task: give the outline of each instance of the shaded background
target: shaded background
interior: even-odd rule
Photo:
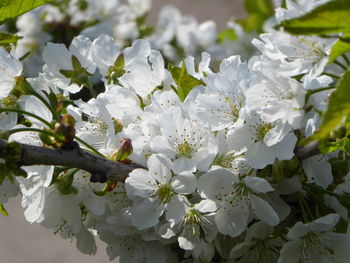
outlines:
[[[11,217],[5,217],[0,214],[0,256],[1,262],[12,263],[97,263],[105,263],[110,262],[105,251],[106,246],[102,241],[97,241],[98,248],[97,255],[92,257],[82,254],[75,248],[75,239],[72,244],[70,240],[64,240],[59,235],[55,235],[49,230],[44,228],[37,224],[30,225],[24,218],[20,197],[11,200],[6,204],[6,208]],[[226,22],[230,17],[244,17],[245,13],[242,7],[243,0],[153,0],[153,8],[149,18],[150,23],[155,23],[159,11],[162,6],[169,4],[179,7],[183,14],[190,14],[195,16],[199,22],[211,19],[217,23],[219,29],[225,28]],[[104,0],[95,0],[99,2]]]

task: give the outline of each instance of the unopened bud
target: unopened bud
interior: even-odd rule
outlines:
[[[15,85],[10,95],[14,96],[18,98],[22,95],[28,95],[32,94],[32,88],[28,82],[27,83],[26,77],[22,76],[18,76],[14,79],[16,80]]]
[[[115,161],[122,161],[126,160],[129,155],[132,154],[133,150],[132,144],[130,139],[128,138],[124,138],[121,140],[121,144],[118,149],[112,156],[112,160]]]
[[[13,141],[7,143],[4,148],[0,153],[0,157],[4,159],[8,163],[15,163],[19,161],[21,157],[22,152],[22,148],[20,144],[20,143]]]
[[[17,102],[17,97],[14,96],[14,95],[10,95],[6,97],[1,100],[0,105],[1,107],[10,108],[16,106]]]
[[[123,127],[122,121],[121,123],[119,120],[118,120],[114,118],[113,118],[114,130],[116,134],[122,131]]]
[[[55,127],[55,137],[58,141],[63,143],[64,144],[70,144],[73,142],[75,135],[75,131],[76,133],[74,126],[76,121],[75,120],[71,115],[67,114],[66,114],[61,117],[60,123],[57,123]]]
[[[61,123],[67,126],[72,126],[74,127],[76,122],[74,118],[70,114],[66,114],[62,116],[61,119]]]

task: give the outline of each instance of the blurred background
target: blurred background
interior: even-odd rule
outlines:
[[[80,253],[75,247],[75,241],[62,239],[59,235],[55,235],[50,231],[36,224],[31,225],[25,221],[20,198],[12,199],[5,206],[11,217],[5,217],[0,214],[0,254],[1,262],[12,263],[85,263],[105,263],[110,262],[105,252],[105,246],[102,242],[98,242],[98,250],[96,256],[88,256]],[[232,17],[244,17],[243,0],[153,0],[153,8],[148,21],[152,24],[156,23],[157,16],[162,6],[170,4],[179,8],[183,14],[187,14],[195,16],[200,23],[206,20],[214,20],[217,24],[219,30],[224,29],[228,19]],[[99,2],[104,0],[95,0]]]

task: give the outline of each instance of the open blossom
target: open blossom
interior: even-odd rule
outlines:
[[[102,75],[102,76],[106,77],[108,74],[111,66],[113,66],[120,53],[120,50],[115,41],[113,38],[107,35],[102,35],[96,39],[92,42],[91,49],[91,58],[96,65]]]
[[[159,116],[160,135],[154,137],[151,141],[150,146],[153,151],[167,155],[174,163],[174,167],[173,169],[175,173],[189,172],[193,172],[197,169],[201,171],[206,171],[215,155],[215,146],[213,143],[213,138],[209,131],[199,125],[201,124],[186,117],[183,111],[180,107],[170,107]]]
[[[176,224],[167,223],[159,227],[158,231],[161,237],[168,239],[177,235],[179,246],[183,249],[191,252],[192,256],[196,259],[206,262],[210,262],[214,255],[214,247],[211,243],[215,238],[217,234],[217,230],[215,226],[215,212],[217,209],[217,204],[213,201],[207,199],[193,205],[186,201],[182,211],[179,211],[178,216],[182,219]]]
[[[323,71],[328,62],[330,52],[335,40],[324,39],[317,36],[295,36],[282,32],[275,32],[260,35],[261,40],[255,39],[253,40],[253,44],[267,57],[272,60],[278,60],[281,64],[279,70],[281,74],[292,76],[308,73],[311,77],[318,77]]]
[[[323,4],[329,1],[330,0],[300,0],[296,2],[291,0],[287,0],[286,3],[286,8],[282,8],[280,7],[276,9],[276,13],[275,16],[279,24],[282,20],[287,20],[301,16],[312,10],[318,6]]]
[[[0,99],[4,98],[4,97],[8,96],[11,91],[15,86],[16,82],[16,78],[22,75],[23,69],[23,65],[22,63],[17,56],[13,48],[9,54],[4,47],[0,47]]]
[[[232,172],[222,168],[215,168],[200,177],[198,183],[198,190],[202,197],[211,200],[219,202],[218,210],[215,217],[216,224],[220,233],[234,237],[239,236],[247,227],[248,223],[252,220],[254,215],[258,219],[272,226],[274,226],[278,224],[280,220],[277,214],[268,202],[259,197],[259,194],[275,191],[272,187],[265,179],[251,176],[241,178],[234,174]]]
[[[98,148],[101,148],[114,138],[115,132],[115,127],[111,116],[106,108],[104,102],[97,98],[98,99],[92,99],[87,103],[80,101],[75,102],[79,108],[75,109],[71,106],[70,110],[73,116],[76,116],[76,122],[75,127],[77,135],[84,139],[90,144]]]
[[[276,262],[279,256],[278,250],[282,243],[282,239],[274,238],[272,235],[274,231],[274,227],[270,226],[263,222],[257,222],[248,228],[246,237],[244,241],[236,245],[230,252],[230,258],[234,259],[239,263],[251,263],[255,262],[264,263]]]
[[[211,130],[220,130],[234,125],[239,118],[240,111],[243,107],[245,103],[245,99],[244,92],[246,88],[246,80],[248,77],[248,69],[246,64],[241,62],[240,57],[236,56],[225,59],[220,66],[220,72],[215,74],[209,74],[207,78],[205,78],[206,86],[200,90],[194,100],[190,101],[190,115],[194,115],[193,118],[197,118],[207,125],[208,125]]]
[[[291,262],[289,263],[306,262],[310,262],[314,263],[319,262],[347,262],[349,255],[349,250],[350,240],[349,235],[332,232],[339,219],[339,214],[329,214],[329,215],[319,218],[309,223],[304,224],[300,222],[296,223],[290,230],[287,236],[289,240],[283,247],[280,252],[281,254],[278,263]]]
[[[43,57],[45,64],[43,69],[46,77],[54,88],[59,88],[67,92],[76,93],[80,91],[85,83],[83,83],[88,76],[94,73],[96,67],[91,60],[91,40],[83,36],[74,37],[68,51],[64,44],[56,44],[50,43],[44,48]],[[77,59],[80,66],[76,65],[77,63],[74,59]],[[70,72],[71,76],[66,73]],[[82,72],[74,72],[78,70]],[[78,76],[74,75],[78,73]]]
[[[124,50],[125,62],[125,74],[119,79],[122,86],[134,90],[137,94],[143,98],[146,98],[156,87],[161,86],[166,77],[166,71],[164,68],[164,61],[160,52],[155,50],[152,50],[149,43],[144,40],[136,40],[132,46]]]
[[[197,182],[196,178],[193,174],[189,173],[182,175],[177,175],[173,176],[170,169],[173,169],[172,165],[169,159],[161,155],[152,155],[147,161],[148,171],[143,169],[137,169],[130,173],[129,177],[126,180],[126,188],[128,195],[134,202],[134,206],[130,209],[132,222],[138,229],[142,230],[154,226],[159,222],[159,218],[164,212],[167,221],[171,222],[172,225],[176,224],[180,220],[179,215],[185,204],[186,199],[184,195],[193,193],[195,191]]]
[[[78,25],[83,22],[91,20],[102,20],[107,19],[115,14],[115,10],[120,6],[119,0],[110,0],[102,1],[86,0],[82,2],[78,0],[71,0],[69,3],[68,9],[67,11],[71,17],[70,22],[73,25]]]
[[[177,262],[174,256],[167,247],[163,246],[160,242],[154,241],[144,241],[140,235],[136,234],[125,236],[120,237],[107,234],[107,240],[112,240],[106,249],[110,259],[111,260],[118,258],[119,261],[124,262],[132,263],[147,262],[157,262],[161,263],[172,262]]]
[[[257,113],[253,111],[250,112],[245,112],[244,117],[244,121],[241,125],[236,127],[228,132],[227,137],[228,142],[231,149],[238,151],[242,150],[247,161],[247,164],[254,168],[260,169],[265,167],[266,165],[274,163],[276,159],[283,160],[291,159],[294,155],[294,149],[297,139],[294,133],[289,132],[289,128],[284,124],[280,122],[274,123],[264,122]]]
[[[91,256],[97,252],[96,238],[106,242],[108,257],[121,263],[198,263],[221,262],[244,263],[348,263],[350,245],[347,206],[350,187],[347,123],[331,133],[327,140],[320,140],[320,151],[337,151],[313,155],[305,159],[303,142],[316,133],[338,83],[347,79],[333,72],[331,66],[324,72],[334,42],[332,38],[295,35],[271,27],[275,23],[302,15],[329,0],[271,0],[277,8],[276,16],[264,21],[255,21],[255,13],[248,18],[230,21],[226,30],[218,33],[215,22],[209,20],[199,24],[193,16],[182,15],[176,7],[163,7],[156,26],[149,26],[146,17],[151,7],[152,0],[64,0],[26,14],[17,20],[19,40],[16,45],[0,49],[0,148],[6,140],[27,144],[43,148],[48,152],[60,155],[58,159],[42,161],[49,164],[57,162],[63,166],[26,165],[31,161],[13,159],[12,148],[0,149],[0,214],[7,214],[2,204],[20,193],[26,221],[37,223],[66,238],[75,239],[78,250]],[[65,166],[66,153],[96,161],[96,172],[91,164],[84,170],[84,162],[74,165],[71,161]],[[347,53],[333,64],[343,69],[348,65]],[[64,44],[57,41],[66,30],[72,33],[65,35]],[[273,7],[271,2],[264,11],[267,17]],[[31,154],[21,145],[24,150],[21,158]],[[22,83],[29,84],[33,89],[23,88]],[[69,45],[75,31],[80,32]],[[25,78],[28,73],[39,77]],[[56,43],[46,43],[51,38]],[[122,168],[114,170],[113,164]]]
[[[294,79],[279,74],[263,60],[261,61],[255,58],[250,61],[251,65],[251,69],[250,86],[245,93],[246,99],[246,105],[249,110],[256,110],[261,116],[263,120],[271,123],[275,121],[280,121],[289,125],[295,129],[300,128],[300,124],[304,113],[303,109],[305,97],[305,91],[300,83]]]

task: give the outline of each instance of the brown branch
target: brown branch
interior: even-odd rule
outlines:
[[[303,147],[297,147],[294,152],[297,158],[301,161],[318,154],[320,153],[319,148],[319,141],[314,141],[310,143]]]
[[[144,167],[134,163],[126,164],[112,161],[86,151],[78,147],[73,149],[53,149],[25,144],[21,144],[21,156],[17,163],[20,166],[45,165],[68,166],[66,167],[78,168],[92,174],[92,181],[94,176],[96,177],[101,176],[115,182],[123,182],[128,177],[129,173],[135,169]],[[0,140],[0,156],[7,143],[5,140]]]
[[[126,164],[109,160],[86,151],[78,147],[73,149],[54,149],[20,143],[21,147],[21,156],[17,163],[18,166],[46,165],[65,166],[73,168],[78,168],[92,174],[91,180],[103,181],[103,178],[116,182],[124,182],[132,170],[139,168],[145,168],[142,166],[134,163]],[[315,141],[303,147],[297,147],[294,152],[297,158],[302,161],[312,156],[319,154],[319,150],[318,148],[319,142]],[[0,140],[0,158],[2,150],[6,147],[7,141],[3,140]]]

